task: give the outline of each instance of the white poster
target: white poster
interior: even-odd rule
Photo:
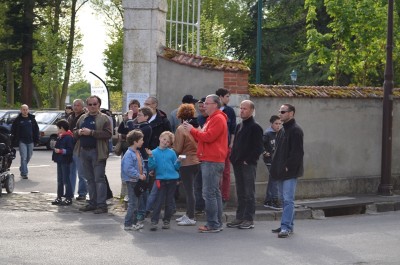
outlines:
[[[101,108],[108,109],[109,109],[109,99],[108,92],[103,82],[97,78],[95,77],[93,77],[90,84],[91,84],[91,95],[95,95],[99,97],[101,100]]]
[[[145,100],[149,97],[149,93],[127,93],[126,102],[126,111],[128,111],[129,106],[129,102],[133,99],[135,99],[139,101],[140,102],[140,106],[143,107],[144,105]]]

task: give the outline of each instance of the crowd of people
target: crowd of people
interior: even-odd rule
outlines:
[[[124,224],[124,230],[143,230],[145,217],[150,219],[150,231],[157,231],[162,207],[164,210],[161,229],[169,229],[172,216],[176,209],[175,196],[180,184],[185,189],[186,213],[175,220],[179,226],[196,226],[196,215],[206,213],[206,223],[197,227],[200,233],[216,233],[223,230],[222,212],[230,198],[230,169],[232,164],[234,174],[237,199],[236,218],[225,225],[229,228],[249,229],[254,228],[255,208],[255,186],[257,162],[261,156],[270,174],[263,206],[282,211],[281,226],[271,231],[281,238],[287,238],[294,231],[294,201],[297,179],[303,175],[303,131],[294,119],[295,107],[289,104],[283,104],[276,115],[271,115],[269,127],[264,131],[254,118],[255,106],[251,100],[245,100],[240,103],[240,123],[236,124],[236,115],[232,107],[228,106],[230,94],[229,90],[220,87],[216,92],[198,100],[191,95],[185,95],[180,105],[169,116],[158,108],[158,101],[156,97],[148,97],[142,107],[138,100],[131,101],[121,123],[118,128],[118,139],[121,150],[121,195],[128,204]],[[107,181],[105,173],[106,163],[111,150],[109,143],[112,136],[113,124],[108,115],[101,112],[101,99],[94,95],[86,99],[86,112],[84,101],[80,99],[74,100],[73,105],[66,108],[67,120],[61,120],[57,122],[59,136],[53,150],[52,160],[57,163],[57,196],[51,204],[66,206],[73,204],[76,182],[78,175],[78,187],[76,200],[86,200],[87,204],[78,210],[86,212],[92,211],[96,214],[107,213]],[[34,144],[39,139],[37,124],[27,105],[21,105],[21,115],[13,122],[12,131],[14,145],[19,146],[21,161],[20,173],[22,178],[28,178],[28,165]]]

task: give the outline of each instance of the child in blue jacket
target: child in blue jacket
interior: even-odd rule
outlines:
[[[153,150],[145,149],[149,157],[148,163],[149,170],[155,170],[156,178],[155,182],[158,188],[158,193],[151,220],[151,231],[156,231],[158,228],[159,217],[162,204],[165,204],[165,206],[162,229],[170,229],[170,221],[172,214],[172,204],[179,175],[178,171],[180,167],[180,162],[181,158],[177,158],[176,152],[169,148],[172,146],[174,140],[174,136],[170,131],[165,131],[159,136],[160,144],[156,149]]]
[[[73,135],[69,128],[69,123],[65,120],[61,120],[56,123],[58,130],[58,137],[54,149],[53,148],[52,160],[57,163],[57,197],[53,202],[52,200],[52,205],[71,205],[73,196],[72,187],[71,182],[69,177],[70,173],[70,165],[72,161],[73,147]],[[65,195],[65,199],[63,202],[61,198]],[[65,188],[65,194],[64,191],[64,186]]]
[[[129,132],[126,137],[126,140],[129,146],[122,159],[121,165],[121,169],[122,173],[121,175],[122,181],[126,183],[127,187],[128,197],[128,207],[127,212],[125,218],[124,226],[124,230],[138,230],[144,227],[142,221],[138,221],[137,215],[138,207],[138,199],[135,193],[135,188],[139,181],[144,181],[146,178],[146,169],[144,161],[139,150],[144,142],[144,135],[140,130],[136,130],[136,129]]]

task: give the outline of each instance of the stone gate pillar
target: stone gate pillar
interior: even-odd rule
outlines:
[[[124,9],[124,37],[123,60],[123,95],[124,101],[122,110],[126,110],[126,99],[127,93],[148,93],[151,95],[157,95],[157,89],[156,85],[157,77],[157,54],[162,46],[164,46],[166,41],[166,24],[167,0],[123,0],[122,4]]]

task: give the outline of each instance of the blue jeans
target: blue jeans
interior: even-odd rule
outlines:
[[[173,180],[160,180],[160,189],[158,190],[158,194],[156,202],[155,202],[153,214],[151,220],[151,222],[156,224],[158,223],[162,205],[164,204],[164,212],[163,221],[167,221],[169,222],[171,218],[173,210],[172,207],[172,202],[174,198],[174,194],[176,189],[177,184],[177,180],[175,179]]]
[[[253,221],[255,214],[255,189],[256,169],[256,165],[234,164],[233,165],[234,172],[236,184],[236,191],[237,195],[238,203],[236,214],[236,220],[242,220]]]
[[[159,191],[156,185],[155,180],[154,182],[151,190],[147,196],[146,205],[146,212],[151,211],[154,207],[154,205],[157,199]],[[174,197],[171,203],[171,205],[172,211],[176,211],[176,203]]]
[[[147,189],[146,191],[142,193],[138,200],[138,220],[140,221],[144,219],[146,211],[147,202],[149,194],[149,192]],[[144,162],[144,167],[145,165],[146,172],[148,172],[148,162],[146,159]],[[148,185],[149,183],[149,177],[147,173],[146,175],[146,181]]]
[[[202,191],[203,197],[205,201],[205,208],[207,221],[206,226],[212,229],[219,229],[222,225],[222,201],[221,192],[219,186],[220,181],[224,168],[224,163],[210,162],[203,161],[201,164],[202,180],[203,184]]]
[[[269,175],[265,199],[264,203],[278,200],[279,196],[278,185],[276,180],[272,179],[273,178]],[[267,165],[268,173],[270,170],[271,165]]]
[[[203,211],[205,208],[205,204],[204,200],[202,196],[202,175],[200,167],[199,166],[199,170],[195,178],[194,186],[195,200],[195,207],[196,211]]]
[[[294,227],[294,218],[295,214],[294,207],[295,192],[297,183],[297,178],[290,178],[292,179],[282,180],[278,180],[278,186],[279,192],[281,195],[281,199],[283,203],[283,209],[281,221],[281,229],[284,230],[288,230],[293,231]]]
[[[129,198],[128,203],[127,213],[126,214],[124,223],[125,227],[130,226],[131,226],[136,223],[137,219],[136,218],[137,209],[138,205],[138,199],[135,194],[134,189],[137,183],[138,182],[133,182],[127,181],[129,182],[125,182],[127,187],[127,194]]]
[[[19,149],[21,160],[20,172],[21,176],[27,176],[28,174],[28,164],[32,156],[34,144],[33,143],[27,144],[24,143],[20,141],[19,144]]]
[[[83,171],[80,158],[76,155],[74,153],[72,162],[70,165],[70,179],[72,187],[72,191],[73,195],[75,192],[76,182],[76,177],[78,171],[78,195],[81,196],[86,196],[87,192],[87,185],[86,180],[84,177]]]
[[[107,188],[105,180],[105,172],[106,160],[102,160],[98,161],[97,156],[97,149],[89,149],[89,150],[81,148],[79,157],[81,160],[85,178],[86,178],[89,195],[90,200],[88,201],[90,205],[99,207],[100,208],[107,207],[106,201],[107,197]]]
[[[73,197],[72,188],[69,176],[70,176],[70,164],[62,163],[57,163],[57,197],[60,198],[65,195],[66,200],[67,199],[72,199]],[[65,194],[64,191],[64,186],[65,188]]]

